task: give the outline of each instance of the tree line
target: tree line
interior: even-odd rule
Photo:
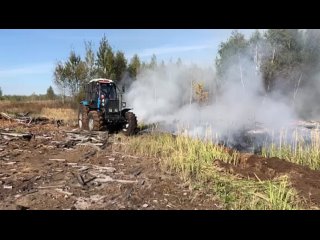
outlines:
[[[218,55],[216,59],[216,66],[219,77],[223,80],[232,58],[234,65],[240,65],[243,57],[248,57],[256,66],[262,77],[266,91],[281,90],[285,91],[295,89],[299,83],[300,86],[308,83],[318,70],[320,61],[320,35],[318,30],[306,29],[308,30],[290,29],[270,29],[262,33],[256,30],[248,40],[244,35],[234,30],[230,37],[226,42],[222,42],[219,46]]]
[[[90,79],[97,78],[105,78],[112,79],[116,81],[120,81],[124,78],[128,78],[135,79],[141,67],[141,62],[138,55],[134,55],[128,63],[123,52],[121,51],[114,51],[107,40],[106,35],[100,40],[99,48],[97,52],[94,51],[92,42],[85,42],[85,55],[83,59],[81,56],[73,51],[71,51],[67,60],[65,61],[59,61],[56,65],[54,72],[54,83],[61,91],[63,96],[69,94],[72,96],[77,96],[77,94],[81,93],[82,88]]]
[[[52,86],[49,86],[49,87],[47,90],[46,94],[36,94],[34,93],[28,96],[24,95],[3,95],[3,93],[1,87],[0,88],[0,100],[17,101],[36,101],[51,100],[55,100],[59,99],[59,96],[55,94],[53,89]]]
[[[320,35],[318,30],[280,29],[269,29],[263,33],[256,31],[247,39],[243,34],[236,31],[232,32],[230,37],[225,41],[220,43],[217,55],[214,62],[219,82],[224,82],[230,64],[239,65],[239,77],[241,74],[241,66],[244,57],[250,60],[255,66],[263,81],[266,93],[277,90],[294,96],[297,94],[297,90],[315,81],[319,67],[320,45]],[[136,53],[131,59],[126,59],[123,51],[114,51],[105,36],[100,40],[98,50],[94,51],[92,42],[84,42],[85,53],[83,57],[72,50],[66,60],[57,62],[54,70],[53,81],[60,91],[63,97],[67,96],[71,96],[76,99],[81,97],[82,93],[82,88],[90,79],[97,78],[108,78],[117,81],[132,82],[136,80],[138,74],[142,72],[146,69],[152,69],[164,67],[164,61],[158,64],[157,58],[154,54],[149,62],[142,62]],[[41,96],[39,94],[38,99],[54,99],[57,97],[51,86],[45,95]],[[180,57],[176,63],[179,67],[182,63]],[[3,94],[0,87],[0,97],[4,98]]]
[[[123,81],[127,84],[129,84],[136,80],[138,74],[144,70],[149,69],[154,69],[158,67],[164,67],[164,60],[159,65],[155,54],[152,55],[150,62],[141,61],[137,53],[133,55],[130,60],[126,59],[124,52],[120,51],[116,51],[112,48],[105,35],[99,42],[99,47],[97,51],[94,51],[92,42],[84,42],[85,53],[83,58],[74,51],[70,51],[69,57],[64,61],[60,61],[56,64],[54,72],[54,84],[58,87],[62,94],[62,96],[70,95],[78,99],[83,96],[83,86],[92,79],[97,78],[104,78],[111,79],[117,82]],[[181,65],[181,60],[179,57],[176,64]]]
[[[270,29],[262,33],[256,30],[248,40],[244,35],[234,30],[228,40],[219,44],[218,53],[215,60],[215,66],[219,77],[223,83],[230,62],[241,65],[243,56],[247,56],[255,65],[262,77],[266,91],[270,92],[276,89],[280,89],[284,91],[292,91],[298,87],[306,84],[314,74],[319,66],[320,47],[319,42],[320,38],[319,31],[314,30],[282,29]],[[54,72],[54,83],[61,91],[63,96],[67,95],[76,96],[81,90],[83,85],[93,78],[107,78],[119,81],[124,79],[134,81],[139,73],[144,69],[148,68],[153,69],[159,66],[164,66],[163,62],[158,66],[156,55],[153,55],[149,63],[142,62],[136,53],[129,62],[122,51],[114,51],[107,40],[106,35],[101,39],[97,53],[93,49],[92,42],[85,42],[85,55],[82,59],[80,55],[71,50],[67,61],[59,61],[56,65]],[[180,58],[176,64],[181,64]]]
[[[219,45],[218,55],[215,62],[218,76],[221,81],[225,79],[230,62],[239,67],[239,77],[241,74],[241,65],[244,57],[248,59],[256,66],[257,72],[262,78],[266,95],[275,92],[281,93],[293,106],[300,117],[311,118],[320,118],[320,105],[316,103],[320,102],[320,83],[318,79],[319,75],[320,57],[320,31],[313,29],[270,29],[262,33],[256,30],[248,40],[244,35],[234,30],[229,39]]]

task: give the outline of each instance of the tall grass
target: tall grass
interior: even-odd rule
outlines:
[[[144,136],[140,138],[132,138],[130,141],[130,150],[137,154],[152,157],[162,158],[162,166],[171,170],[179,170],[184,180],[188,179],[190,176],[197,177],[199,174],[207,164],[212,164],[212,160],[219,159],[229,163],[237,164],[238,154],[236,151],[231,156],[223,147],[208,143],[205,143],[198,139],[194,139],[184,136],[173,136],[169,134],[154,134],[152,135]]]
[[[61,120],[63,120],[67,122],[73,121],[77,121],[77,111],[73,109],[65,108],[43,108],[40,113],[41,116],[46,117],[50,119]]]
[[[74,106],[74,103],[68,102],[64,104],[60,101],[54,100],[32,101],[27,102],[19,101],[10,101],[4,100],[6,101],[0,101],[0,112],[4,112],[9,114],[26,113],[30,113],[31,116],[36,117],[40,116],[49,118],[50,119],[55,119],[64,120],[65,122],[76,121],[77,119],[77,111]]]
[[[173,136],[169,134],[154,134],[150,135],[128,138],[125,151],[129,153],[133,153],[138,155],[159,158],[163,170],[167,170],[177,172],[184,181],[190,182],[193,188],[199,188],[204,190],[213,192],[218,199],[224,209],[295,209],[300,208],[295,191],[291,188],[287,178],[281,178],[270,181],[264,181],[240,178],[234,175],[224,172],[219,171],[213,164],[213,160],[218,159],[231,164],[237,165],[239,157],[239,153],[235,151],[231,152],[220,146],[215,145],[209,142],[205,142],[184,136]]]
[[[315,170],[320,169],[320,134],[319,130],[313,130],[306,136],[302,136],[299,131],[295,130],[290,138],[287,137],[287,131],[285,130],[280,132],[278,140],[274,141],[270,144],[266,144],[262,149],[262,155],[266,157],[277,157],[294,163],[303,165]]]
[[[229,174],[216,173],[213,169],[211,175],[213,178],[211,189],[219,198],[223,202],[226,209],[255,210],[290,210],[302,208],[300,202],[294,189],[290,185],[286,176],[277,179],[265,181],[256,181],[248,179],[239,179]]]

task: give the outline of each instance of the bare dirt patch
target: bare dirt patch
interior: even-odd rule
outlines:
[[[159,159],[143,158],[124,154],[120,149],[121,136],[117,135],[118,141],[114,141],[115,135],[90,134],[85,132],[72,131],[72,127],[62,126],[58,127],[54,124],[38,125],[24,125],[0,119],[0,132],[13,133],[30,133],[33,137],[29,139],[4,135],[0,135],[0,209],[17,209],[21,210],[30,209],[151,209],[217,209],[218,205],[213,196],[205,194],[199,191],[190,189],[188,184],[184,183],[177,175],[161,171],[159,165]]]

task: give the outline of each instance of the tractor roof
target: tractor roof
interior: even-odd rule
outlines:
[[[96,78],[98,79],[93,79],[88,82],[90,83],[94,82],[103,83],[112,83],[113,81],[113,80],[102,78]]]

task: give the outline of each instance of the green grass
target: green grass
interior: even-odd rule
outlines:
[[[299,200],[294,190],[286,177],[275,179],[271,181],[264,181],[249,179],[244,179],[228,173],[219,171],[213,164],[214,159],[218,159],[230,164],[237,165],[239,157],[239,153],[234,151],[232,154],[223,147],[184,136],[173,136],[169,134],[153,134],[143,136],[128,138],[125,151],[132,154],[160,159],[161,167],[166,171],[172,171],[178,173],[183,180],[189,182],[193,188],[197,188],[214,193],[224,209],[297,209],[301,208]]]
[[[225,209],[257,210],[289,210],[302,208],[298,204],[298,200],[295,191],[290,186],[286,177],[281,178],[270,181],[255,181],[247,179],[238,179],[229,175],[213,174],[212,190],[224,204]]]
[[[262,148],[262,155],[265,157],[276,157],[287,160],[287,161],[302,165],[307,166],[312,169],[316,170],[320,170],[320,133],[315,130],[310,133],[310,137],[311,141],[310,143],[306,143],[304,139],[296,132],[294,133],[293,138],[291,143],[289,143],[285,140],[286,138],[286,134],[281,134],[280,139],[279,137],[279,142],[273,143],[269,145]]]

